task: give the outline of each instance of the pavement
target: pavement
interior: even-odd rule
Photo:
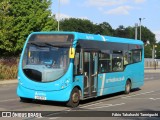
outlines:
[[[143,72],[148,73],[160,73],[160,68],[155,68],[157,69],[153,68],[145,68],[145,71]]]
[[[0,85],[7,84],[17,84],[19,82],[17,81],[19,80],[15,79],[10,80],[12,79],[8,80],[0,80]]]
[[[0,85],[9,84],[17,84],[18,82],[18,80],[16,79],[12,79],[8,80],[0,80]],[[145,69],[145,73],[160,73],[160,68],[155,70],[156,69],[151,68],[147,69],[149,68]]]

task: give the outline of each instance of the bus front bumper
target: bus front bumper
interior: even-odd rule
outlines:
[[[36,91],[36,89],[29,89],[25,87],[21,86],[23,85],[18,84],[17,90],[17,94],[19,97],[28,98],[42,100],[56,101],[65,102],[69,100],[72,88],[71,90],[71,86],[69,86],[63,89],[55,91]]]

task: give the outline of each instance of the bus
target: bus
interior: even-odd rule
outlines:
[[[140,88],[144,83],[144,46],[142,41],[138,40],[117,37],[105,36],[98,34],[91,34],[75,32],[66,32],[34,32],[29,35],[25,43],[20,59],[18,71],[18,79],[17,94],[20,98],[21,101],[43,100],[64,102],[67,106],[74,107],[78,107],[80,100],[83,100],[95,97],[97,97],[118,92],[123,92],[129,94],[131,89]]]

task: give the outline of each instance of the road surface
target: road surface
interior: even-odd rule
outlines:
[[[45,119],[52,120],[71,120],[76,118],[82,120],[87,118],[80,117],[81,115],[76,111],[85,111],[85,115],[96,116],[94,112],[87,112],[90,111],[102,111],[101,113],[103,116],[103,112],[110,111],[112,111],[116,113],[116,111],[160,111],[160,77],[159,73],[146,73],[145,76],[145,82],[144,86],[139,89],[134,90],[128,95],[123,94],[123,92],[118,93],[88,100],[83,101],[81,102],[79,107],[75,109],[73,109],[65,107],[63,103],[43,101],[33,101],[32,103],[28,103],[20,102],[19,98],[16,95],[16,90],[17,84],[8,84],[0,85],[0,111],[21,111],[19,112],[26,111],[50,111],[46,113],[44,113],[45,118],[37,118],[33,117],[27,118],[5,118],[6,119],[17,119],[15,120],[21,119],[30,120],[34,119],[45,120]],[[99,119],[99,120],[103,119],[107,120],[109,119],[113,120],[114,119],[121,120],[126,119],[137,120],[146,119],[150,120],[151,118],[147,117],[139,117],[141,118],[134,117],[130,118],[122,117],[100,117],[87,117],[88,120]],[[68,113],[73,111],[77,112],[72,114],[77,115],[77,117],[57,117],[56,114],[59,115],[57,114],[64,116]],[[156,120],[160,119],[160,118],[152,118]],[[56,111],[57,112],[52,112],[52,111]],[[1,118],[0,119],[5,119]]]

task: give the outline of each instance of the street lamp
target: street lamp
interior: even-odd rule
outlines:
[[[156,65],[157,67],[156,60],[156,51],[157,53],[156,49],[157,45],[153,45],[152,54],[152,58],[154,61],[154,67],[156,71]]]
[[[145,19],[146,18],[139,18],[140,24],[139,22],[140,30],[140,41],[141,39],[141,21]]]
[[[137,40],[137,29],[138,25],[139,24],[135,23],[135,40]]]
[[[60,15],[60,0],[58,0],[58,30],[59,32],[59,27]]]

